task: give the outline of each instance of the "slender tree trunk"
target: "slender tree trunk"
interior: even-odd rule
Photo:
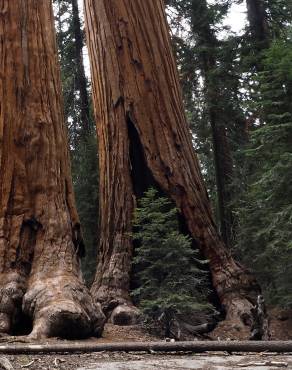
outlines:
[[[107,304],[113,299],[129,302],[129,284],[131,267],[132,247],[131,236],[133,211],[135,204],[135,197],[139,196],[150,186],[155,186],[174,200],[190,233],[209,262],[214,286],[230,320],[236,321],[243,328],[243,320],[250,315],[250,310],[254,296],[258,294],[258,286],[251,275],[235,262],[218,235],[211,212],[209,201],[192,144],[192,140],[185,117],[175,60],[172,54],[169,33],[162,0],[153,1],[119,0],[85,0],[87,31],[93,86],[93,95],[99,140],[100,160],[100,191],[101,231],[99,264],[92,292],[96,300]]]
[[[216,175],[216,180],[220,226],[220,233],[226,245],[230,247],[233,241],[233,233],[234,219],[231,208],[232,195],[231,194],[231,187],[233,176],[233,163],[227,134],[227,130],[225,126],[217,120],[218,115],[217,114],[216,109],[210,108],[209,115],[210,113],[210,119],[212,130],[213,141],[214,159]]]
[[[231,246],[233,237],[232,230],[234,223],[234,219],[231,208],[232,195],[231,192],[231,186],[233,178],[233,164],[225,120],[226,114],[224,104],[222,100],[218,84],[213,75],[217,68],[215,53],[219,46],[216,38],[212,31],[208,22],[208,7],[206,2],[202,0],[200,11],[202,12],[205,22],[205,26],[200,29],[193,29],[198,38],[199,47],[203,50],[199,55],[202,71],[205,81],[205,96],[212,133],[214,161],[215,166],[219,216],[220,222],[220,233],[226,245]],[[192,17],[197,17],[194,13]]]
[[[99,307],[95,305],[82,280],[79,257],[84,252],[78,216],[76,212],[71,180],[66,131],[64,127],[59,72],[57,58],[51,1],[47,0],[0,0],[0,167],[1,171],[0,186],[0,331],[7,333],[15,329],[22,312],[33,320],[32,336],[87,336],[100,331],[103,323],[103,316]]]
[[[268,18],[264,1],[262,0],[246,0],[247,8],[247,15],[250,28],[250,32],[252,37],[257,43],[257,48],[261,50],[261,49],[266,48],[269,44],[269,29]]]
[[[75,40],[74,46],[75,46],[76,75],[76,87],[80,94],[80,101],[81,109],[80,116],[82,124],[82,128],[87,134],[91,132],[90,117],[90,109],[88,93],[87,88],[87,81],[85,73],[83,58],[83,48],[84,42],[79,13],[78,2],[77,0],[72,0],[73,32]]]

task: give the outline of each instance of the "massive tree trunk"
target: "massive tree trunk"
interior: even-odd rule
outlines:
[[[33,322],[32,336],[85,336],[100,332],[103,322],[103,316],[99,307],[95,305],[82,280],[79,257],[83,252],[83,247],[78,216],[76,212],[71,180],[67,141],[63,118],[61,91],[57,58],[51,1],[47,0],[0,0],[0,168],[1,172],[0,185],[0,331],[6,333],[16,330],[23,314],[31,318]]]
[[[248,318],[253,299],[258,292],[258,286],[251,275],[235,262],[218,235],[211,212],[208,197],[194,150],[184,111],[175,60],[172,54],[169,33],[162,0],[153,1],[119,0],[85,0],[85,7],[88,42],[92,74],[94,103],[99,141],[100,161],[100,207],[101,225],[100,254],[97,272],[92,292],[96,300],[103,302],[106,307],[113,298],[120,303],[130,302],[129,290],[132,250],[131,230],[135,198],[140,196],[150,186],[154,186],[173,199],[180,211],[186,227],[209,262],[214,287],[226,311],[228,319],[237,321],[244,328],[242,321]]]

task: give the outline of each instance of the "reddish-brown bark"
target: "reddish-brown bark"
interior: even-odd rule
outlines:
[[[99,308],[93,304],[92,299],[81,278],[79,257],[83,251],[83,247],[78,216],[76,210],[70,175],[70,168],[66,132],[63,120],[61,89],[57,58],[51,1],[47,0],[0,0],[0,201],[0,331],[5,333],[14,330],[23,312],[33,320],[32,336],[84,336],[100,332],[103,322],[103,316]]]
[[[243,322],[249,315],[252,298],[258,291],[258,286],[248,272],[235,262],[219,237],[213,219],[207,194],[193,146],[185,115],[175,62],[171,49],[170,38],[162,1],[142,0],[85,0],[88,45],[91,63],[94,104],[99,141],[100,169],[100,185],[101,229],[100,252],[96,278],[91,290],[96,300],[108,304],[112,299],[129,302],[129,276],[131,268],[132,242],[130,236],[135,198],[150,186],[157,186],[175,202],[190,233],[209,262],[213,283],[222,304],[226,308],[227,318],[236,321],[244,328]]]

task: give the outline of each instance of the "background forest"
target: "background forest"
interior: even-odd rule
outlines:
[[[237,258],[254,271],[263,289],[266,300],[272,305],[292,306],[292,154],[291,150],[292,138],[292,5],[291,0],[249,0],[245,1],[170,0],[166,1],[168,18],[172,32],[173,47],[175,51],[180,74],[186,112],[193,137],[193,142],[200,161],[221,236]],[[83,261],[83,272],[88,283],[92,283],[96,261],[96,254],[98,219],[98,171],[97,142],[92,111],[90,81],[88,77],[87,58],[82,14],[77,0],[54,0],[54,8],[61,67],[65,108],[65,116],[68,126],[72,163],[73,179],[78,209],[82,224],[87,253]],[[231,9],[234,4],[241,4],[247,16],[245,27],[241,32],[233,32],[227,25],[232,14]]]

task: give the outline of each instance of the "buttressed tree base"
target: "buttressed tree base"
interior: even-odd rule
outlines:
[[[0,4],[0,190],[0,332],[9,333],[19,330],[23,324],[22,319],[24,315],[30,318],[33,323],[32,337],[50,336],[83,337],[100,333],[103,326],[104,318],[99,305],[93,303],[91,296],[84,284],[81,275],[79,258],[83,251],[82,237],[72,189],[66,133],[63,120],[61,89],[55,40],[52,6],[50,0],[3,0]]]
[[[255,280],[243,267],[236,263],[220,238],[213,220],[208,197],[202,178],[185,115],[177,70],[172,51],[168,27],[162,0],[119,0],[85,0],[88,45],[91,63],[94,103],[99,142],[100,180],[100,251],[98,267],[92,291],[95,300],[102,303],[109,310],[118,305],[113,311],[111,319],[118,321],[123,314],[132,307],[129,294],[131,263],[133,249],[131,237],[133,213],[137,198],[152,185],[174,201],[181,214],[185,227],[209,262],[213,285],[222,305],[225,309],[227,320],[249,335],[250,310],[260,290]],[[133,316],[137,312],[133,309]]]

